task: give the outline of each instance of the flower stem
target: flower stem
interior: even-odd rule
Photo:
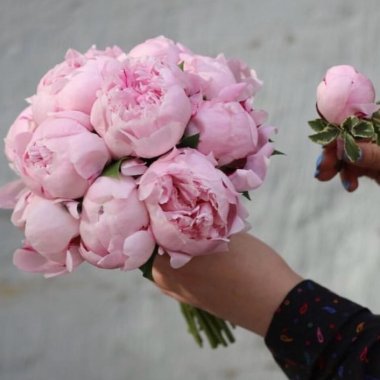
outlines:
[[[230,329],[225,321],[205,311],[183,303],[180,303],[180,307],[188,326],[188,331],[195,339],[199,346],[202,346],[203,341],[201,335],[202,331],[205,334],[210,345],[214,349],[221,345],[226,347],[230,344],[235,342],[235,339]],[[228,338],[226,340],[222,333]]]

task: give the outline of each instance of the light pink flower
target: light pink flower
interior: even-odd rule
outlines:
[[[258,129],[258,142],[257,147],[254,153],[245,159],[234,162],[236,169],[228,176],[237,191],[242,192],[256,189],[261,186],[266,176],[268,166],[270,162],[270,158],[274,151],[274,146],[270,143],[269,138],[272,134],[276,132],[276,128],[260,126]]]
[[[80,265],[84,261],[80,254],[78,244],[73,241],[66,251],[67,252],[62,252],[62,260],[57,261],[48,259],[47,257],[41,254],[31,247],[29,243],[25,241],[22,248],[15,251],[13,259],[13,263],[19,270],[27,272],[44,274],[44,278],[49,278],[70,273]]]
[[[56,275],[71,272],[82,261],[78,255],[78,242],[76,239],[79,235],[79,215],[77,209],[79,203],[69,200],[58,200],[54,201],[41,198],[28,191],[24,191],[23,195],[19,198],[12,215],[12,223],[19,228],[25,233],[26,241],[23,249],[16,251],[14,261],[18,268],[27,271],[44,273],[47,275]]]
[[[184,62],[184,69],[189,75],[194,88],[199,87],[207,100],[211,100],[217,98],[225,100],[223,93],[230,93],[232,88],[234,92],[234,97],[228,96],[228,101],[243,101],[253,96],[260,89],[262,82],[257,78],[256,73],[240,61],[234,60],[228,60],[221,54],[215,58],[204,56],[189,54],[181,54],[181,58]]]
[[[188,135],[200,134],[199,144],[197,148],[199,151],[206,155],[212,152],[215,158],[218,160],[219,166],[225,165],[235,160],[247,157],[255,152],[258,138],[257,127],[254,120],[239,102],[229,102],[225,103],[213,101],[205,101],[201,105],[196,114],[191,120],[188,126],[186,133]]]
[[[173,41],[163,36],[160,36],[155,38],[149,39],[143,43],[138,45],[131,50],[128,54],[131,57],[136,58],[140,58],[146,56],[155,57],[159,58],[163,61],[169,62],[172,64],[176,65],[180,63],[180,54],[185,52],[190,54],[190,50],[181,44],[177,44]]]
[[[37,126],[33,119],[32,107],[28,107],[22,111],[13,124],[10,128],[6,137],[4,140],[5,144],[5,153],[12,169],[16,171],[18,170],[14,163],[16,156],[22,154],[19,150],[20,147],[25,147],[32,137],[35,130]]]
[[[26,148],[20,149],[25,151],[21,158],[21,176],[28,187],[37,194],[49,198],[69,198],[74,199],[82,197],[92,182],[101,172],[110,159],[110,155],[104,142],[98,135],[89,131],[83,123],[82,117],[76,118],[76,113],[62,112],[49,118],[39,126]]]
[[[65,61],[51,69],[41,80],[38,86],[36,95],[30,99],[33,108],[34,118],[38,125],[42,123],[52,112],[67,111],[79,111],[89,115],[92,107],[96,99],[96,93],[100,88],[107,71],[112,69],[117,66],[119,55],[123,56],[122,51],[118,48],[108,48],[104,52],[97,50],[93,47],[87,53],[83,54],[71,49],[66,54]]]
[[[174,149],[172,152],[153,163],[139,181],[139,198],[145,201],[150,217],[152,230],[157,243],[170,255],[172,267],[177,268],[186,264],[192,257],[217,252],[228,251],[228,238],[233,234],[246,230],[247,226],[244,220],[248,215],[239,200],[239,195],[226,175],[215,167],[216,162],[211,155],[207,157],[194,149]]]
[[[91,114],[91,121],[99,135],[103,137],[114,158],[118,159],[126,156],[134,156],[150,158],[164,154],[176,145],[181,138],[191,115],[191,108],[190,101],[184,90],[186,83],[186,75],[175,65],[170,65],[150,56],[136,59],[129,58],[122,62],[119,69],[110,74],[99,93]]]
[[[144,202],[139,201],[135,181],[129,177],[123,177],[119,180],[102,176],[97,179],[92,185],[84,198],[81,218],[80,231],[82,241],[81,253],[85,260],[100,268],[109,269],[120,268],[124,270],[130,270],[138,268],[146,262],[152,254],[155,246],[155,242],[149,227],[149,217]]]
[[[317,107],[320,114],[328,121],[339,126],[348,116],[366,117],[370,117],[380,106],[375,103],[375,91],[372,82],[362,74],[357,71],[354,67],[346,65],[332,67],[328,70],[323,81],[319,85],[317,91]]]

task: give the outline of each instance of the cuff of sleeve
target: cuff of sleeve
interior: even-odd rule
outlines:
[[[333,340],[340,341],[342,337],[339,332],[347,321],[354,315],[366,309],[350,301],[335,294],[310,280],[306,280],[297,285],[287,296],[275,313],[266,337],[265,342],[277,362],[286,374],[292,374],[297,368],[297,373],[308,372],[315,366],[324,364],[319,362],[322,353]]]

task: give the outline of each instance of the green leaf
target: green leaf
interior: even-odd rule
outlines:
[[[379,133],[380,131],[380,120],[376,119],[372,119],[373,126],[375,131],[375,133]]]
[[[362,121],[362,122],[356,125],[353,129],[352,133],[354,137],[365,138],[373,138],[375,132],[374,128],[373,123],[372,123],[368,121]]]
[[[340,133],[340,131],[338,127],[331,125],[333,124],[328,124],[326,128],[322,131],[308,137],[314,142],[321,145],[327,145],[332,142],[337,138]]]
[[[179,68],[183,71],[184,71],[184,61],[181,61],[178,65]]]
[[[354,128],[360,123],[360,120],[355,116],[350,116],[346,119],[345,119],[341,125],[341,127],[345,130],[351,132],[349,133],[353,133]]]
[[[185,137],[183,138],[182,139],[177,146],[179,148],[191,148],[195,149],[198,147],[200,135],[199,133],[194,135]]]
[[[312,120],[308,122],[309,126],[316,132],[322,132],[326,127],[328,123],[322,119],[315,119],[317,120]]]
[[[286,154],[280,151],[276,150],[274,150],[272,154],[272,156],[279,155],[285,155],[286,157]]]
[[[241,194],[250,201],[252,200],[248,191],[243,191]]]
[[[101,176],[112,177],[110,178],[120,179],[120,167],[123,160],[122,158],[121,160],[112,162],[104,169],[101,175]]]
[[[355,162],[359,160],[361,153],[360,149],[357,144],[356,144],[354,139],[348,132],[344,132],[343,134],[344,146],[344,150],[347,156],[350,160],[351,162]]]
[[[153,273],[152,275],[153,266],[155,258],[158,253],[158,249],[159,247],[160,246],[156,245],[154,250],[151,256],[147,262],[138,268],[141,270],[143,277],[148,279],[149,280],[154,282]]]

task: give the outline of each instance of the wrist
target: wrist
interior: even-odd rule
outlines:
[[[230,242],[229,251],[212,255],[195,258],[181,269],[171,269],[167,257],[157,257],[154,267],[153,274],[156,283],[164,292],[180,301],[200,308],[260,335],[264,337],[276,310],[291,289],[301,282],[302,278],[292,271],[280,256],[271,248],[259,240],[247,234],[240,234],[233,237]]]

